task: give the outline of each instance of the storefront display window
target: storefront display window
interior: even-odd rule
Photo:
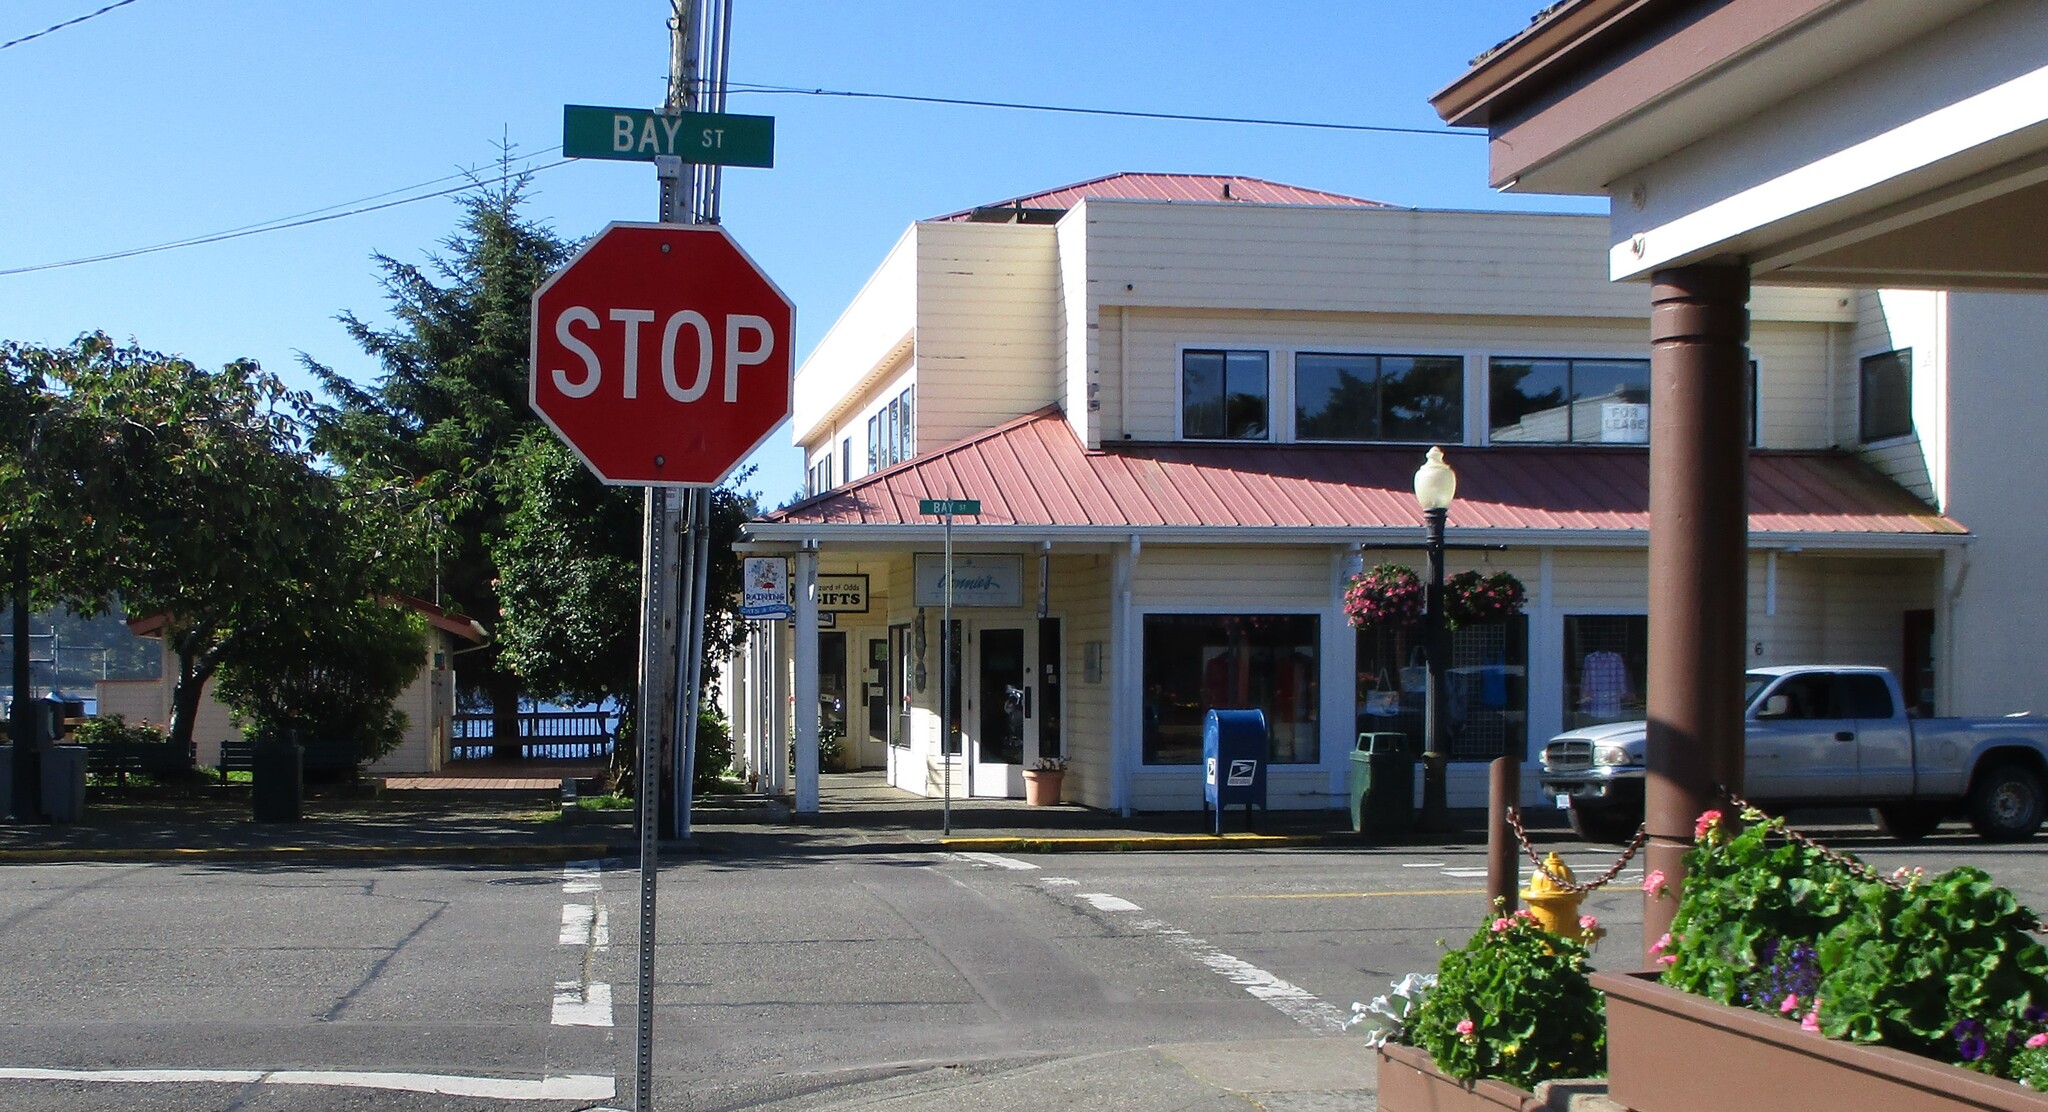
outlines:
[[[1489,761],[1504,754],[1527,753],[1527,618],[1518,615],[1504,622],[1471,625],[1450,631],[1451,656],[1446,675],[1446,710],[1451,761]],[[1356,732],[1390,732],[1403,734],[1412,753],[1425,749],[1427,673],[1423,630],[1417,629],[1366,629],[1357,631]]]
[[[1646,694],[1648,618],[1643,615],[1574,615],[1564,618],[1565,729],[1573,729],[1610,722],[1640,720],[1646,718]]]
[[[1320,762],[1319,713],[1319,618],[1313,615],[1189,615],[1155,614],[1144,617],[1143,761],[1148,765],[1196,764],[1201,760],[1203,726],[1208,709],[1258,709],[1265,712],[1269,734],[1269,761],[1282,764],[1312,764]]]

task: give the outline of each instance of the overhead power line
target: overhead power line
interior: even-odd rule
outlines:
[[[1363,124],[1126,110],[846,90],[840,90],[732,82],[729,87],[736,92],[866,99],[1081,115],[1189,122],[1213,123],[1444,137],[1484,137],[1484,132]]]
[[[84,15],[58,23],[43,30],[8,41],[0,44],[0,51],[36,39],[62,29],[82,23],[134,2],[136,0],[114,0],[116,1]]]
[[[466,173],[445,176],[426,183],[373,195],[359,200],[366,201],[447,181],[454,177],[464,177],[464,184],[375,204],[341,203],[359,206],[329,213],[334,206],[309,211],[320,215],[303,214],[157,244],[67,260],[10,268],[0,269],[0,277],[85,265],[318,224],[463,192],[479,185],[497,184],[521,174],[534,174],[566,165],[575,160],[564,159],[541,166],[529,167],[488,178],[473,177]]]

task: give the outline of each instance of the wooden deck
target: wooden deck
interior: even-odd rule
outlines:
[[[562,780],[600,778],[608,771],[604,761],[559,761],[536,759],[505,760],[485,758],[449,762],[433,774],[383,777],[383,787],[391,791],[538,792],[559,792]]]

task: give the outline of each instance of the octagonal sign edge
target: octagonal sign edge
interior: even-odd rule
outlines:
[[[617,485],[707,487],[719,484],[791,414],[794,305],[721,226],[613,222],[535,290],[531,305],[530,407],[600,480]]]

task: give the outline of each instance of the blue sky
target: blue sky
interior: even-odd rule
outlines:
[[[502,137],[539,165],[556,162],[564,103],[651,107],[663,97],[667,60],[665,0],[137,0],[101,16],[0,51],[0,272],[142,247],[353,203],[375,204],[454,183],[362,200],[493,164]],[[1478,53],[1524,26],[1540,0],[1259,0],[1045,0],[1025,6],[954,0],[734,0],[731,76],[734,83],[1438,129],[1427,100]],[[1486,188],[1483,139],[1108,118],[736,91],[729,110],[777,117],[777,168],[726,172],[724,223],[797,304],[798,357],[808,353],[911,221],[1119,170],[1251,175],[1417,207],[1604,211],[1604,201],[1499,195]],[[304,387],[299,351],[367,382],[378,372],[334,321],[344,309],[380,321],[384,303],[371,253],[418,261],[453,229],[457,209],[444,197],[292,229],[87,265],[0,275],[0,338],[58,344],[94,328],[209,365],[248,356]],[[615,221],[655,218],[653,168],[635,163],[576,162],[537,174],[529,213],[574,240]],[[108,0],[14,0],[0,7],[0,43],[91,12]],[[802,466],[784,433],[757,454],[755,487],[772,506],[801,486]]]

